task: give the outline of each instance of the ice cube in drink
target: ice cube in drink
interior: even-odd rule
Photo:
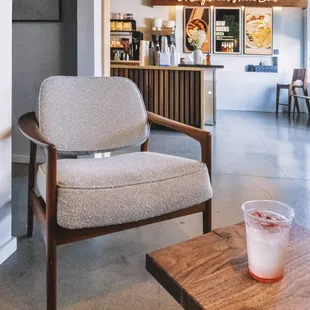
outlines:
[[[278,281],[283,278],[290,231],[291,223],[295,213],[291,208],[280,203],[269,201],[264,201],[260,202],[249,202],[242,207],[245,213],[248,258],[249,270],[252,277],[259,281],[269,283]],[[281,212],[281,207],[283,207],[282,211],[286,211],[283,206],[287,207],[289,212],[291,213]]]

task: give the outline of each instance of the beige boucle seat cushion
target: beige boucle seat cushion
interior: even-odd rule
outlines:
[[[107,226],[132,222],[155,217],[193,206],[208,200],[212,197],[212,190],[206,165],[198,161],[150,152],[140,152],[114,156],[102,159],[63,159],[57,161],[57,184],[58,188],[57,207],[57,220],[59,225],[68,229],[76,229]],[[46,199],[46,164],[39,166],[37,181],[38,188],[44,200]]]

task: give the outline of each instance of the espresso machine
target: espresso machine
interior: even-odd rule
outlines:
[[[133,60],[139,60],[140,43],[143,39],[143,33],[138,31],[134,31],[132,34],[132,38],[131,53]]]
[[[169,35],[165,35],[161,34],[162,35],[154,34],[153,32],[152,38],[153,42],[152,47],[153,47],[155,51],[154,52],[155,57],[154,58],[154,64],[157,66],[176,66],[178,62],[177,57],[175,39],[175,35],[171,31]]]
[[[160,52],[164,50],[163,42],[168,42],[168,46],[176,45],[175,38],[175,34],[170,34],[172,35],[152,35],[152,40],[154,44],[155,48],[155,50]],[[168,39],[163,39],[166,37]]]

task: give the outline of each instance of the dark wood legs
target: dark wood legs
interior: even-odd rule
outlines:
[[[27,222],[27,237],[32,237],[33,235],[33,218],[34,216],[31,204],[29,200],[29,197],[28,200],[28,205]],[[28,193],[28,196],[30,196],[30,193]]]
[[[57,245],[56,241],[57,231],[56,209],[57,205],[56,201],[57,199],[57,186],[56,188],[57,172],[56,166],[57,162],[57,155],[55,147],[52,146],[48,148],[47,163],[47,189],[46,218],[47,242],[46,240],[47,262],[46,277],[47,283],[46,287],[47,291],[47,310],[56,310],[57,306],[56,293],[56,285],[57,275],[56,256],[57,252],[56,249]]]
[[[210,200],[206,202],[206,209],[207,210],[203,211],[203,234],[206,234],[212,231],[212,201],[210,198]]]
[[[293,113],[295,114],[295,110],[297,110],[297,113],[300,114],[299,103],[298,98],[296,97],[294,97],[294,109]],[[297,92],[295,87],[294,86],[292,91],[293,95],[297,95]]]
[[[47,248],[46,263],[46,286],[47,310],[56,310],[57,308],[57,292],[56,294],[57,289],[56,285],[57,277],[57,263],[56,265],[57,253],[56,243],[55,239],[53,240],[48,240]]]
[[[32,238],[33,234],[33,221],[34,215],[31,200],[31,192],[34,188],[35,184],[35,175],[36,155],[36,146],[37,145],[32,142],[30,144],[30,162],[29,166],[28,183],[28,203],[27,224],[27,236]]]
[[[288,117],[290,117],[291,113],[292,98],[291,93],[290,95],[290,91],[289,90],[288,99]]]
[[[277,84],[276,101],[276,115],[278,115],[279,110],[279,106],[282,105],[284,106],[288,106],[288,116],[290,116],[291,110],[291,92],[290,85],[288,84]],[[284,90],[282,89],[288,90],[288,104],[280,103],[281,95],[281,90]]]
[[[309,99],[305,99],[309,115],[310,115],[310,100]],[[305,87],[304,89],[304,93],[306,97],[309,97],[308,89]]]
[[[278,115],[280,100],[280,88],[281,87],[277,86],[276,102],[276,115]]]

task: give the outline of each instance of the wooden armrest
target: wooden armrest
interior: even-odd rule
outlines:
[[[4,140],[8,139],[11,135],[11,128],[8,128],[6,129],[1,132],[0,133],[0,140]]]
[[[296,88],[300,88],[300,89],[304,88],[304,85],[296,85],[290,84],[289,87],[289,95],[292,96],[297,95]]]
[[[44,148],[48,148],[50,147],[55,148],[55,146],[48,141],[47,140],[43,135],[39,129],[39,128],[35,114],[35,112],[30,112],[26,114],[25,114],[19,118],[18,122],[18,126],[21,133],[28,139],[37,145],[38,145]]]
[[[148,112],[148,119],[150,124],[155,124],[160,125],[173,130],[183,133],[200,142],[206,139],[206,137],[211,137],[211,135],[209,132],[178,122],[169,119],[158,115],[151,112]]]
[[[148,111],[148,119],[150,124],[155,124],[160,125],[165,127],[185,134],[199,142],[201,146],[201,154],[202,160],[207,166],[209,173],[211,179],[211,159],[212,155],[211,148],[211,136],[210,132],[205,131],[185,124],[171,120]]]
[[[37,145],[47,150],[45,153],[47,160],[46,164],[47,164],[46,192],[46,224],[47,230],[55,227],[56,223],[56,199],[57,187],[56,183],[57,177],[57,151],[55,145],[51,144],[44,136],[41,132],[39,128],[37,120],[34,112],[30,112],[20,117],[18,121],[18,126],[20,131],[30,142],[30,154],[29,177],[29,192],[34,191],[35,187],[36,163],[36,153]]]
[[[293,94],[292,95],[293,97],[307,100],[310,100],[310,96],[301,95]]]

